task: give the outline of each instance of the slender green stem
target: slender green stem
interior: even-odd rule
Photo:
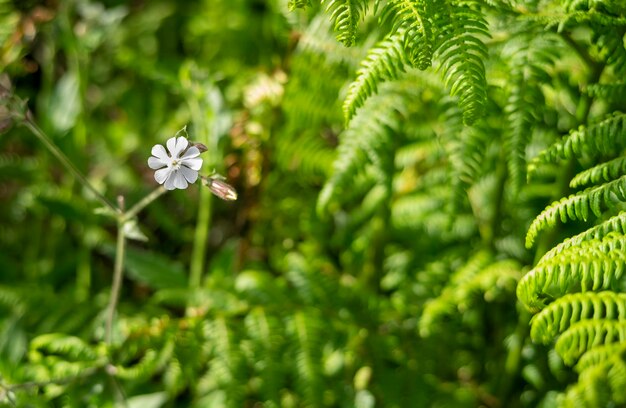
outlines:
[[[126,211],[122,217],[122,222],[126,222],[134,217],[149,204],[168,191],[163,186],[159,186],[149,194],[142,199],[137,203],[131,207],[128,211]]]
[[[210,227],[212,204],[212,195],[208,189],[200,189],[200,195],[198,215],[191,258],[189,288],[196,289],[200,287],[202,280],[202,275],[204,267],[207,240]]]
[[[75,176],[82,185],[92,192],[99,201],[105,206],[117,213],[121,212],[115,205],[97,190],[66,156],[50,139],[42,129],[34,122],[28,113],[23,123],[46,147],[61,163],[65,168]]]
[[[107,312],[105,335],[105,340],[108,345],[112,345],[112,336],[113,322],[116,309],[120,293],[123,273],[123,269],[125,250],[125,246],[126,240],[123,229],[124,225],[123,218],[121,215],[118,224],[117,239],[113,281]]]

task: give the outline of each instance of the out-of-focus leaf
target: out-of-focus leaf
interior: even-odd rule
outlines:
[[[140,395],[128,398],[127,403],[128,408],[158,408],[162,406],[167,402],[168,398],[167,393],[163,392],[158,392],[156,393]]]
[[[143,233],[135,220],[130,220],[124,224],[123,229],[124,234],[128,239],[140,241],[144,242],[148,241],[148,237]]]
[[[187,286],[187,281],[182,264],[171,260],[159,254],[149,251],[130,248],[127,248],[125,259],[126,274],[130,279],[144,284],[154,289],[173,288],[181,288]],[[114,259],[115,254],[113,245],[108,245],[104,247],[103,252]]]
[[[17,318],[14,317],[0,322],[0,355],[5,356],[7,360],[12,363],[16,363],[25,355],[27,347],[27,341],[26,334],[20,326]]]
[[[48,106],[48,113],[50,120],[52,126],[57,133],[64,133],[73,127],[81,110],[79,91],[79,85],[77,76],[73,71],[69,71],[63,75],[57,83],[55,89]]]

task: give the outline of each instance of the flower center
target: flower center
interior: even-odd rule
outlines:
[[[181,166],[181,161],[178,159],[173,159],[171,163],[172,168],[176,170],[179,170]]]

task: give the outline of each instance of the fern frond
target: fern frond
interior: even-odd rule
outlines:
[[[606,250],[604,246],[612,244],[598,240],[586,242],[578,247],[571,247],[548,259],[539,263],[520,280],[517,289],[517,298],[531,310],[537,311],[545,307],[546,303],[567,293],[592,290],[613,289],[618,285],[625,271],[626,261],[626,254],[621,250]],[[610,236],[604,239],[610,241],[615,238]],[[615,240],[619,246],[620,240]]]
[[[602,319],[626,321],[626,295],[608,291],[596,293],[592,292],[568,294],[554,301],[534,317],[531,324],[531,337],[534,342],[540,342],[546,344],[551,341],[560,333],[564,332],[574,323],[585,320],[598,320]]]
[[[619,28],[608,25],[601,25],[597,24],[596,32],[598,33],[594,41],[601,51],[601,56],[603,56],[609,66],[612,66],[616,76],[623,77],[626,73],[626,50],[623,38],[625,33],[624,28]]]
[[[607,162],[599,164],[576,175],[570,182],[570,187],[575,188],[589,184],[596,184],[603,181],[608,182],[626,174],[626,157],[620,157]]]
[[[283,337],[284,328],[275,316],[266,312],[263,308],[257,307],[250,312],[245,318],[246,329],[249,337],[252,341],[252,345],[255,355],[255,368],[262,382],[261,387],[261,394],[265,402],[271,402],[280,407],[280,392],[285,380],[285,373],[287,371],[281,361],[284,351],[283,347],[285,341]]]
[[[38,336],[32,340],[30,344],[29,359],[35,362],[40,361],[46,356],[53,354],[61,357],[68,361],[74,361],[95,360],[100,354],[80,338],[60,333],[51,333]]]
[[[166,389],[169,395],[177,395],[182,392],[187,384],[184,377],[181,362],[178,358],[172,358],[167,365],[164,371],[163,376],[163,382]]]
[[[243,360],[238,342],[240,335],[235,331],[236,329],[228,319],[222,315],[218,315],[207,326],[205,330],[213,348],[212,358],[210,362],[210,373],[213,379],[220,388],[224,391],[228,407],[241,407],[243,404],[247,374],[244,369]]]
[[[167,340],[162,346],[162,348],[158,348],[151,346],[144,350],[137,350],[137,354],[128,356],[128,360],[134,363],[130,365],[120,364],[116,365],[116,376],[123,379],[136,381],[141,379],[145,380],[160,372],[171,359],[174,352],[175,343],[171,340]],[[127,346],[128,351],[133,348]]]
[[[419,69],[424,70],[432,64],[434,33],[434,28],[430,19],[433,14],[432,0],[394,0],[390,3],[390,7],[395,11],[394,22],[394,31],[404,31],[404,49],[410,65]]]
[[[317,74],[321,76],[320,81],[333,79],[333,83],[340,79],[343,86],[343,77],[337,78],[332,78],[316,71],[321,67],[317,64],[324,64],[333,67],[332,73],[337,74],[337,70],[344,66],[356,69],[366,54],[366,49],[379,39],[375,34],[370,34],[364,41],[362,46],[346,48],[343,44],[337,42],[336,38],[332,30],[332,22],[324,15],[316,15],[310,22],[299,38],[297,47],[297,51],[293,59],[299,59],[304,54],[314,55],[319,57],[320,61],[326,61],[321,63],[308,62],[308,73],[295,72],[291,69],[290,80],[313,80],[315,75],[309,73]]]
[[[592,367],[597,366],[616,356],[620,356],[626,357],[626,343],[612,343],[606,345],[595,347],[584,354],[579,360],[575,367],[576,371],[580,373]]]
[[[626,83],[603,83],[601,84],[591,84],[586,88],[586,92],[591,96],[603,99],[607,101],[614,102],[623,102],[626,98]]]
[[[541,86],[549,76],[547,71],[558,56],[556,41],[550,37],[545,36],[530,38],[524,35],[520,41],[513,41],[505,47],[503,52],[510,60],[510,76],[508,89],[509,93],[504,110],[508,123],[504,137],[504,145],[513,194],[517,193],[526,180],[526,150],[534,125],[541,116],[541,107],[545,104]]]
[[[441,188],[404,196],[393,202],[391,219],[393,227],[399,230],[409,230],[413,233],[418,231],[424,232],[431,237],[435,236],[445,242],[466,239],[476,232],[476,220],[470,214],[464,214],[453,216],[448,212],[442,210],[452,198],[449,188],[445,191]]]
[[[463,267],[459,268],[454,272],[446,286],[438,297],[432,298],[426,302],[420,321],[419,326],[420,334],[425,337],[430,335],[434,326],[444,316],[449,315],[454,313],[458,306],[455,297],[457,287],[475,276],[488,265],[492,262],[493,256],[489,251],[479,251],[471,257]]]
[[[288,3],[288,8],[291,12],[297,9],[303,9],[307,7],[311,6],[311,0],[289,0]]]
[[[459,105],[463,112],[463,119],[466,124],[471,124],[482,116],[486,102],[487,87],[484,62],[487,58],[487,48],[481,39],[489,37],[487,24],[480,8],[480,4],[474,0],[461,0],[453,2],[441,1],[437,10],[437,20],[438,32],[434,54],[438,62],[438,69],[442,74],[443,80],[451,95],[459,97]]]
[[[292,338],[291,343],[294,348],[293,352],[295,357],[295,361],[297,373],[296,384],[300,391],[306,399],[306,406],[320,406],[322,405],[319,399],[324,390],[324,386],[321,362],[322,340],[324,337],[321,331],[322,323],[318,314],[312,310],[308,311],[298,311],[289,319],[290,331]]]
[[[626,201],[626,176],[623,176],[618,179],[608,183],[595,187],[590,187],[583,191],[563,198],[559,201],[554,202],[540,213],[533,221],[530,226],[527,233],[525,242],[528,249],[532,246],[539,232],[549,227],[555,226],[558,220],[564,223],[573,220],[578,220],[587,221],[591,213],[597,217],[601,216],[603,211],[603,207],[611,208],[617,201]]]
[[[466,188],[476,182],[480,175],[485,173],[486,170],[485,165],[488,148],[493,140],[493,134],[483,121],[481,121],[471,126],[464,126],[460,122],[456,132],[453,125],[448,133],[452,139],[446,145],[448,152],[450,165],[452,169],[451,181],[452,181],[455,199],[455,203],[457,207],[461,207],[460,203],[466,199]]]
[[[560,2],[563,8],[567,11],[586,11],[607,12],[613,14],[623,14],[626,10],[622,2],[618,0],[561,0]]]
[[[388,184],[385,180],[390,175],[382,169],[393,164],[391,154],[393,147],[393,131],[399,127],[401,115],[398,110],[403,108],[398,102],[393,93],[388,94],[380,93],[374,97],[370,98],[350,123],[349,127],[341,134],[337,157],[333,165],[334,170],[331,177],[324,186],[319,196],[317,206],[318,215],[326,213],[331,200],[341,193],[341,189],[352,184],[353,179],[357,173],[360,173],[371,164],[382,186]]]
[[[129,380],[137,380],[150,378],[152,376],[157,372],[158,366],[158,354],[157,350],[149,349],[145,353],[141,358],[138,363],[128,367],[118,365],[116,368],[116,376],[119,378]]]
[[[367,10],[369,1],[365,0],[322,0],[322,4],[325,6],[326,12],[331,16],[338,41],[342,42],[345,46],[349,47],[355,44],[358,24]]]
[[[401,73],[405,72],[405,66],[407,62],[403,47],[405,42],[406,31],[403,28],[388,36],[369,50],[366,58],[361,62],[361,66],[357,73],[357,77],[350,85],[343,106],[343,110],[346,123],[353,117],[357,109],[360,108],[368,97],[377,92],[379,84],[385,81],[397,79]]]
[[[556,403],[560,407],[568,408],[589,407],[598,407],[621,406],[626,402],[626,362],[624,358],[619,356],[615,356],[609,360],[581,372],[577,383],[567,389],[565,393],[559,395],[556,399]]]
[[[615,154],[616,149],[623,148],[626,144],[626,115],[622,113],[615,113],[604,120],[588,127],[582,126],[561,141],[559,141],[540,153],[536,158],[532,160],[528,167],[529,174],[533,174],[538,166],[544,163],[552,163],[557,161],[581,156],[585,154],[594,156],[599,154],[606,155]]]
[[[457,270],[440,296],[426,303],[419,325],[421,336],[429,336],[443,317],[458,312],[462,313],[470,308],[475,294],[482,293],[485,300],[489,302],[495,298],[500,291],[513,291],[518,280],[521,275],[520,266],[515,262],[508,260],[491,263],[491,254],[479,252],[476,258],[469,261],[466,266]]]
[[[586,241],[597,239],[601,239],[613,232],[619,233],[617,235],[622,235],[626,234],[626,212],[620,212],[618,215],[614,216],[603,222],[583,232],[572,237],[568,238],[554,247],[543,256],[541,260],[543,262],[556,256],[565,250],[574,246],[577,246]]]
[[[573,365],[578,358],[588,350],[594,347],[615,343],[626,342],[626,321],[602,320],[585,320],[571,325],[570,328],[561,335],[556,342],[555,349],[567,365]]]

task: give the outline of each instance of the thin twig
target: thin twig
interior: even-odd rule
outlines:
[[[50,139],[44,131],[34,122],[30,113],[28,113],[23,123],[45,146],[61,163],[65,168],[77,178],[81,184],[91,191],[95,196],[104,206],[109,208],[118,214],[120,211],[116,206],[96,189],[69,159]]]
[[[166,192],[168,191],[163,186],[159,186],[153,191],[137,203],[126,212],[124,214],[121,221],[125,222],[133,218],[142,210],[148,205]]]
[[[126,237],[124,231],[124,220],[125,216],[123,210],[123,199],[119,196],[120,206],[122,213],[118,219],[117,232],[117,238],[113,280],[109,302],[107,310],[106,326],[105,331],[105,340],[108,346],[112,344],[112,337],[113,321],[120,293],[123,274],[123,269],[125,250]]]

